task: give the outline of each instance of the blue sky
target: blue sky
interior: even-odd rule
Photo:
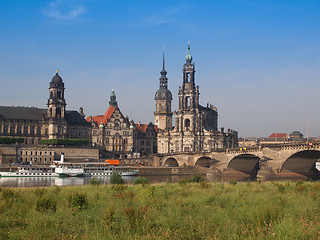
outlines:
[[[191,53],[196,66],[196,82],[200,87],[200,101],[203,106],[208,102],[216,106],[219,112],[219,127],[231,128],[237,130],[240,136],[267,136],[273,132],[291,132],[297,129],[306,135],[308,122],[311,136],[320,136],[320,110],[318,106],[320,99],[320,0],[245,0],[177,1],[79,0],[28,1],[16,0],[1,0],[0,5],[0,105],[31,106],[46,108],[49,84],[57,68],[66,86],[65,94],[68,109],[78,110],[81,105],[87,116],[103,114],[107,108],[111,89],[115,89],[119,106],[124,115],[135,121],[147,122],[154,121],[153,113],[155,108],[154,95],[158,87],[162,61],[162,48],[165,44],[166,65],[169,81],[169,87],[173,94],[173,110],[177,110],[177,91],[182,82],[182,67],[187,50],[187,42],[191,41]]]

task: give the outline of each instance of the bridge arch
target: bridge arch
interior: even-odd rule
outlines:
[[[164,165],[164,166],[168,166],[179,167],[178,161],[174,158],[173,157],[169,157],[169,158],[165,160]]]
[[[259,163],[260,159],[258,156],[251,154],[241,154],[236,156],[228,163],[227,170],[233,170],[245,173],[251,175],[256,175],[259,169]]]
[[[316,170],[315,165],[316,161],[320,158],[320,151],[316,150],[303,150],[293,154],[285,160],[283,164],[282,165],[280,172],[282,173],[291,172],[299,174],[310,177],[314,176],[320,173]]]
[[[202,156],[201,158],[200,156],[200,158],[196,160],[195,165],[195,166],[199,166],[208,168],[212,165],[213,161],[214,160],[209,157]]]

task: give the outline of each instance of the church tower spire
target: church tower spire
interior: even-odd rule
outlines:
[[[163,50],[162,69],[160,73],[161,75],[159,79],[160,85],[159,89],[156,93],[155,95],[156,107],[156,111],[154,112],[155,118],[155,125],[157,125],[160,130],[168,130],[172,128],[172,117],[171,106],[172,96],[171,92],[168,88],[168,83],[167,72],[165,69],[165,53],[163,48]]]
[[[168,79],[166,75],[167,75],[167,71],[165,69],[165,51],[163,47],[163,62],[162,71],[160,72],[161,76],[159,79],[160,81],[160,88],[164,88],[167,89],[168,85]]]
[[[185,58],[186,61],[183,66],[183,79],[182,86],[179,87],[179,94],[178,92],[179,100],[179,108],[177,112],[175,112],[176,125],[175,130],[180,133],[187,134],[192,137],[192,144],[186,147],[183,146],[183,143],[180,147],[180,151],[194,151],[200,149],[199,144],[196,139],[198,135],[199,137],[201,126],[200,122],[199,97],[199,87],[195,85],[195,65],[192,61],[192,57],[190,53],[190,43],[188,43],[188,50],[187,54]]]

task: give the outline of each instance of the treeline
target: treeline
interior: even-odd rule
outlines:
[[[87,139],[42,139],[44,140],[40,140],[39,143],[41,145],[87,145],[89,144],[89,140]]]
[[[22,137],[0,137],[0,144],[7,144],[18,143],[22,143],[24,142],[24,138]]]

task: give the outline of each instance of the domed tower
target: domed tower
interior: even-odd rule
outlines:
[[[67,126],[65,117],[66,115],[66,104],[64,96],[64,84],[61,77],[59,75],[57,70],[55,75],[50,83],[49,92],[49,97],[47,105],[48,105],[47,115],[48,123],[49,123],[48,128],[48,135],[49,139],[64,138],[67,131]]]
[[[164,50],[163,52],[163,68],[161,72],[160,71],[161,77],[159,78],[160,82],[160,87],[158,91],[157,91],[155,95],[156,107],[156,111],[154,112],[155,118],[155,125],[157,125],[160,130],[171,130],[172,128],[172,117],[171,106],[172,96],[171,92],[168,88],[168,84],[167,71],[166,72],[165,67]]]
[[[50,118],[59,119],[64,119],[65,115],[65,111],[66,103],[64,97],[64,83],[62,82],[62,78],[60,77],[57,70],[55,75],[50,83],[49,92],[49,97],[47,105],[48,105],[48,111],[47,115],[50,120]]]

